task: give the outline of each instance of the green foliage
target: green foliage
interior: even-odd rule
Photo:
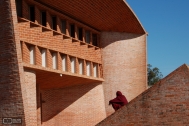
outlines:
[[[147,70],[148,74],[147,72],[148,76],[148,85],[151,86],[163,78],[163,75],[162,74],[157,67],[152,68],[152,65],[148,64],[148,69]]]

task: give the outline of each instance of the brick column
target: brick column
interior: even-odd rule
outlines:
[[[93,78],[94,76],[93,63],[91,62],[90,61],[91,66],[90,70],[91,70],[90,76],[91,75]]]
[[[70,72],[71,72],[71,65],[70,56],[67,55],[67,61],[66,59],[67,63],[66,65],[67,67],[67,71]]]
[[[75,63],[76,67],[75,65],[76,71],[76,73],[79,74],[79,60],[80,59],[76,58],[76,65]]]
[[[24,0],[22,0],[22,17],[25,18],[29,20],[29,8],[27,4]]]
[[[52,18],[49,12],[47,10],[46,12],[46,16],[47,26],[46,27],[50,29],[52,29]]]
[[[30,56],[28,47],[27,47],[26,43],[23,42],[22,44],[23,54],[23,62],[26,63],[30,63]]]
[[[61,24],[61,20],[58,16],[57,18],[57,31],[61,33],[61,27],[62,25]]]
[[[40,47],[35,46],[35,57],[36,65],[42,66],[42,59],[41,52],[39,48]]]
[[[93,45],[91,44],[93,44],[92,41],[92,32],[90,30],[90,40],[89,44]]]
[[[0,99],[0,125],[2,125],[2,117],[13,117],[17,118],[18,117],[22,119],[22,125],[30,125],[27,121],[27,106],[26,87],[24,81],[23,74],[24,76],[23,68],[21,51],[19,35],[17,21],[16,9],[15,0],[1,0],[0,5],[0,36],[0,67],[0,94],[1,92]]]
[[[28,106],[29,118],[30,126],[36,126],[37,124],[37,111],[39,110],[36,110],[37,106],[36,91],[36,75],[34,71],[29,70],[25,70],[24,72],[25,82],[27,94],[26,98],[27,97]]]
[[[83,74],[86,75],[87,75],[86,62],[86,60],[84,60],[83,70]]]
[[[70,22],[66,21],[66,35],[70,36],[69,27],[69,23]]]
[[[86,42],[85,35],[85,30],[83,29],[82,28],[83,32],[83,42]]]
[[[74,24],[75,28],[75,38],[78,39],[79,38],[78,35],[78,29],[77,25]]]
[[[52,56],[50,50],[47,49],[47,67],[49,68],[53,68],[52,65]]]
[[[39,7],[38,9],[35,5],[35,23],[40,24],[41,24],[41,13],[39,9]]]
[[[60,53],[58,53],[57,56],[57,66],[58,68],[57,69],[62,71],[62,58]]]

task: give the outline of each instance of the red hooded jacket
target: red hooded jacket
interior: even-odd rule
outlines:
[[[120,91],[117,91],[116,94],[117,97],[109,101],[109,104],[114,104],[112,103],[120,104],[122,106],[126,105],[128,102],[125,96],[123,95],[122,94]]]

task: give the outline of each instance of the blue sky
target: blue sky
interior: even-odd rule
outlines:
[[[126,0],[129,5],[137,16],[145,29],[148,33],[147,41],[148,45],[147,49],[148,55],[148,63],[152,65],[152,67],[158,67],[162,73],[164,77],[174,70],[180,66],[185,63],[189,65],[189,0]]]

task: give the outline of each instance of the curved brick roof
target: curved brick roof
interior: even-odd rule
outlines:
[[[144,29],[134,13],[129,6],[124,0],[36,0],[34,1],[39,2],[56,10],[57,10],[62,13],[83,23],[100,31],[107,31],[126,32],[131,33],[144,34],[146,33]]]

